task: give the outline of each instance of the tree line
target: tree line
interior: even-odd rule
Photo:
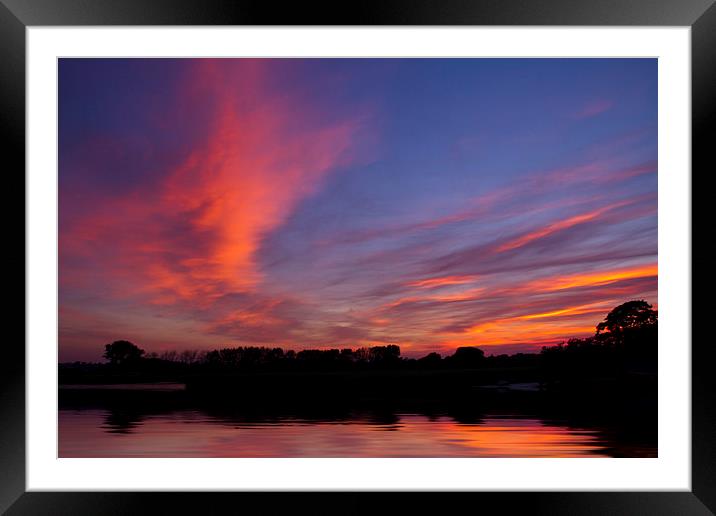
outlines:
[[[208,371],[338,371],[374,369],[457,367],[479,367],[489,361],[482,350],[476,347],[458,347],[452,355],[444,357],[434,352],[418,359],[409,358],[402,356],[400,346],[393,344],[358,348],[287,350],[278,347],[240,346],[207,351],[189,350],[180,352],[170,351],[149,354],[131,342],[122,340],[107,344],[103,356],[111,366],[118,368],[144,368],[169,364],[195,370]]]
[[[207,351],[192,350],[179,352],[148,353],[125,339],[106,344],[103,356],[108,363],[101,366],[115,370],[172,373],[254,372],[267,371],[344,371],[414,369],[419,370],[488,368],[523,368],[540,367],[546,378],[558,380],[583,375],[616,374],[625,371],[655,372],[657,351],[657,311],[643,300],[634,300],[617,306],[596,326],[594,335],[586,338],[573,338],[554,346],[544,346],[538,354],[520,353],[512,355],[485,356],[484,350],[473,346],[459,347],[450,355],[444,357],[435,351],[417,359],[402,357],[400,347],[393,344],[360,348],[288,350],[276,347],[239,346]]]

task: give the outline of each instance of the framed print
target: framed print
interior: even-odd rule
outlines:
[[[286,491],[270,503],[319,503],[302,491],[338,491],[339,512],[359,511],[378,503],[375,492],[446,492],[510,511],[710,514],[714,509],[710,347],[694,332],[705,305],[692,295],[691,277],[706,260],[692,225],[708,219],[691,171],[705,166],[713,133],[716,6],[707,1],[632,4],[628,11],[603,3],[526,3],[514,9],[486,5],[384,3],[347,17],[313,7],[273,12],[249,2],[161,5],[4,2],[2,59],[12,73],[2,80],[10,155],[25,169],[26,208],[25,347],[14,346],[4,362],[2,506],[9,514],[109,512],[199,511],[220,499],[231,506]]]

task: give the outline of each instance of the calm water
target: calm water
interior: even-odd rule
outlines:
[[[59,420],[59,457],[472,457],[587,457],[610,456],[608,445],[596,430],[581,430],[547,424],[539,419],[503,416],[489,416],[474,424],[458,423],[448,416],[431,417],[413,414],[400,414],[396,422],[382,423],[368,420],[340,421],[310,421],[288,418],[275,421],[238,423],[207,416],[198,411],[186,410],[134,420],[124,418],[106,410],[61,410]]]
[[[129,421],[104,410],[61,410],[60,415],[60,457],[585,457],[607,456],[604,445],[596,431],[570,429],[546,424],[538,419],[515,417],[487,417],[476,424],[457,423],[448,416],[429,417],[415,414],[400,414],[395,423],[381,423],[368,420],[340,421],[311,421],[289,418],[272,421],[237,424],[217,419],[193,410],[186,410],[146,417],[139,421]]]
[[[240,411],[166,404],[146,400],[152,392],[181,390],[184,386],[168,384],[151,386],[125,386],[118,403],[108,401],[108,393],[101,387],[91,387],[95,394],[94,401],[87,404],[83,388],[72,387],[80,402],[61,404],[59,412],[59,457],[591,457],[624,456],[653,457],[657,455],[655,439],[645,438],[635,423],[621,424],[621,428],[566,418],[538,416],[516,410],[493,413],[462,407],[456,412],[403,411],[392,408],[353,410],[333,408],[299,413]]]

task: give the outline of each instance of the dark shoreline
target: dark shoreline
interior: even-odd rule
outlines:
[[[548,377],[538,368],[475,368],[470,369],[414,370],[315,371],[303,372],[260,371],[252,372],[220,372],[201,374],[158,375],[139,372],[115,372],[60,374],[59,385],[61,391],[74,390],[91,391],[93,386],[100,390],[107,390],[114,385],[121,391],[146,384],[156,387],[163,385],[184,385],[186,392],[195,397],[214,398],[238,396],[267,400],[272,399],[292,399],[308,396],[319,398],[435,399],[439,400],[471,398],[479,393],[480,397],[494,393],[529,392],[603,398],[657,398],[657,374],[632,372],[604,375]]]
[[[408,382],[404,374],[371,374],[255,374],[191,379],[187,382],[137,384],[60,384],[58,392],[59,408],[122,406],[134,406],[148,412],[187,407],[210,407],[221,410],[236,411],[260,409],[264,412],[326,408],[336,411],[358,407],[366,408],[405,407],[437,409],[448,408],[495,409],[515,407],[534,412],[551,409],[576,413],[591,412],[607,415],[611,413],[620,417],[630,412],[657,413],[657,377],[650,375],[634,375],[620,379],[606,378],[550,384],[504,382],[493,383],[468,383],[471,375],[435,375],[432,381],[426,382],[423,375],[414,375],[414,382]]]

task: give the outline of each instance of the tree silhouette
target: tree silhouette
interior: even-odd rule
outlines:
[[[446,358],[447,363],[456,367],[477,367],[482,365],[485,359],[484,352],[479,348],[471,346],[465,347],[458,347],[455,351],[453,355]]]
[[[427,355],[417,360],[420,366],[424,368],[432,368],[439,367],[441,363],[442,358],[440,354],[436,352],[432,352]]]
[[[559,378],[584,379],[601,375],[621,375],[631,372],[655,374],[658,366],[657,334],[658,330],[657,312],[645,300],[631,300],[612,309],[596,327],[596,331],[593,337],[571,339],[556,346],[543,347],[541,354],[543,369],[549,379]]]
[[[643,300],[633,300],[622,304],[611,310],[604,320],[597,325],[596,330],[597,335],[608,333],[614,336],[619,336],[628,330],[636,330],[654,326],[657,322],[657,311],[653,310],[651,305]]]
[[[146,352],[127,340],[119,340],[106,345],[103,357],[109,361],[112,365],[125,365],[138,362],[145,353]]]

